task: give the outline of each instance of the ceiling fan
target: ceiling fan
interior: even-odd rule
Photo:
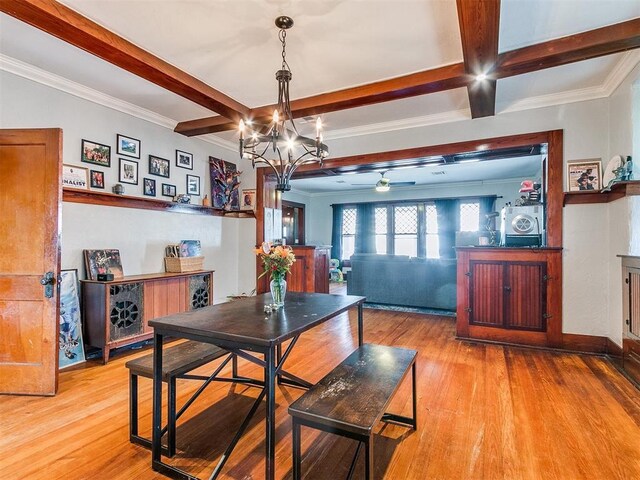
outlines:
[[[394,181],[393,182],[388,178],[384,176],[388,171],[380,172],[381,176],[381,180],[378,180],[375,186],[376,191],[381,192],[386,192],[390,190],[391,185],[396,186],[406,186],[415,185],[415,181],[398,182]],[[359,185],[371,185],[369,184],[354,183],[350,185],[356,186]]]

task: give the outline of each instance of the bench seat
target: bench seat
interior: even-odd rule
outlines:
[[[417,423],[415,363],[417,354],[415,350],[369,344],[365,344],[359,348],[289,407],[289,413],[293,420],[294,479],[300,478],[300,426],[303,425],[354,439],[360,442],[358,449],[364,444],[366,478],[371,478],[373,470],[373,429],[379,421],[389,421],[406,425],[416,429]],[[413,403],[413,418],[387,413],[387,407],[410,369],[412,373]]]

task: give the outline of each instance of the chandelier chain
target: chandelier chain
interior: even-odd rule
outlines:
[[[279,32],[279,38],[281,42],[282,46],[282,70],[286,70],[290,71],[290,68],[286,60],[286,30],[282,29]]]

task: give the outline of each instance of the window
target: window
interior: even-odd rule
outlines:
[[[480,204],[477,202],[470,203],[464,202],[466,203],[460,203],[460,232],[476,232],[479,230],[480,210]]]
[[[426,256],[428,258],[440,258],[437,215],[437,211],[435,205],[431,204],[432,205],[426,205]]]
[[[406,206],[398,206],[394,207],[394,254],[401,255],[417,256],[417,242],[418,220],[418,210],[417,205],[408,205]]]
[[[387,220],[387,207],[375,207],[375,245],[377,254],[387,254],[387,235],[388,231]]]
[[[343,210],[342,227],[342,256],[341,260],[349,259],[354,254],[355,248],[356,221],[357,217],[357,212],[356,208],[346,208]]]

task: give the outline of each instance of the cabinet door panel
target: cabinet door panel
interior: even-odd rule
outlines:
[[[471,278],[470,283],[470,306],[471,310],[469,318],[471,324],[502,326],[504,322],[504,305],[503,301],[504,267],[503,263],[499,262],[494,263],[470,261]]]
[[[519,328],[531,330],[546,330],[546,324],[544,317],[544,299],[546,294],[543,278],[545,273],[544,264],[530,263],[526,264],[508,263],[505,286],[505,300],[507,305],[506,328]]]

